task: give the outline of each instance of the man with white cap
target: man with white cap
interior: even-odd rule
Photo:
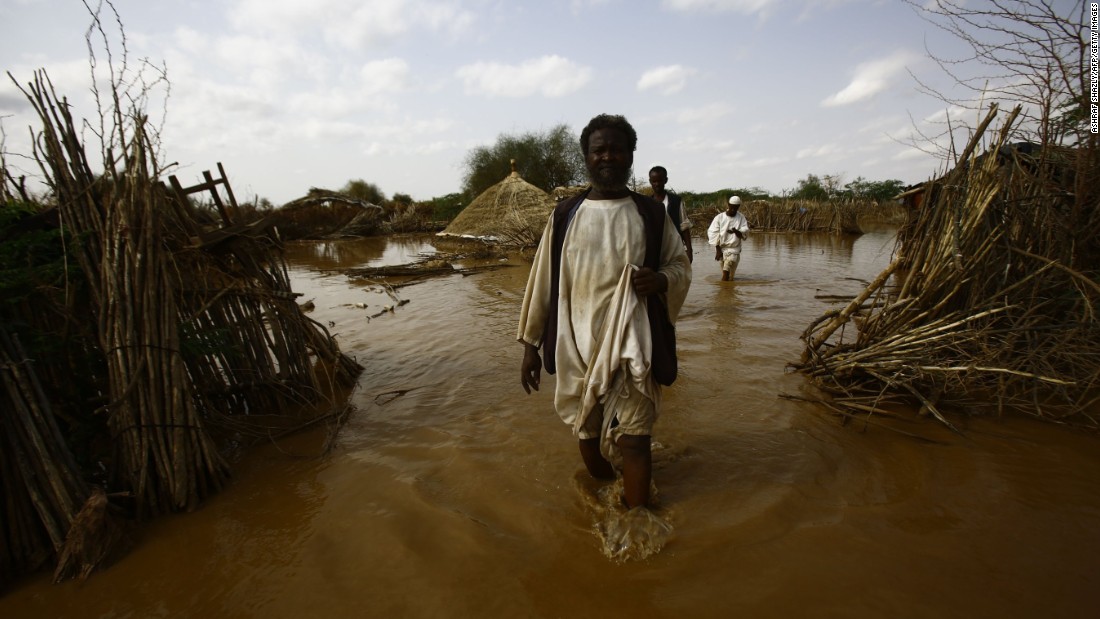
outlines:
[[[713,220],[708,230],[708,237],[709,243],[715,246],[715,260],[720,262],[722,273],[722,281],[729,281],[733,279],[739,263],[742,246],[742,242],[746,237],[749,231],[749,223],[743,214],[739,213],[741,198],[735,195],[729,198],[726,211],[718,213]]]

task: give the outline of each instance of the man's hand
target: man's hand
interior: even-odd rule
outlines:
[[[521,383],[526,393],[530,395],[532,388],[538,392],[541,379],[541,374],[542,362],[537,347],[524,342],[524,355],[521,365]]]
[[[641,267],[632,275],[632,284],[635,291],[639,296],[643,297],[667,291],[668,287],[668,281],[665,275],[654,271],[647,267]]]
[[[741,231],[735,228],[731,230],[739,239],[744,240],[745,236]]]
[[[715,258],[714,256],[715,261],[721,261],[722,256],[722,252],[720,248],[716,246],[715,249]]]

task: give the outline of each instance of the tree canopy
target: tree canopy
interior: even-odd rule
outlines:
[[[568,186],[584,182],[586,174],[578,138],[566,124],[560,124],[544,132],[530,132],[519,135],[501,134],[493,145],[476,147],[467,154],[464,163],[463,191],[470,200],[502,180],[511,173],[511,161],[515,160],[516,170],[526,181],[548,192],[559,186]]]
[[[751,187],[749,188],[726,188],[708,192],[699,192],[687,191],[677,192],[688,205],[703,204],[711,204],[724,205],[730,196],[737,195],[744,201],[765,200],[772,197],[769,192],[759,187]]]
[[[362,179],[348,181],[347,183],[340,191],[347,196],[374,204],[380,205],[386,201],[386,196],[376,184],[368,182]]]
[[[805,178],[798,181],[798,185],[790,194],[790,198],[809,200],[826,200],[834,198],[847,198],[868,199],[880,202],[889,200],[900,194],[906,185],[902,181],[895,179],[880,181],[870,181],[861,176],[841,186],[842,175],[838,174],[817,175],[809,173]]]
[[[827,200],[830,196],[826,183],[823,179],[829,176],[823,177],[813,174],[808,174],[806,178],[799,180],[797,188],[791,193],[790,197],[798,199],[813,200]]]
[[[880,181],[869,181],[860,176],[845,185],[840,196],[864,199],[871,199],[879,202],[883,202],[892,199],[903,191],[906,185],[901,180],[895,179]]]

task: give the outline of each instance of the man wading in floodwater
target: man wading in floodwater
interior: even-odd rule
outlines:
[[[623,116],[601,115],[593,118],[581,133],[580,142],[592,187],[576,198],[564,200],[551,215],[535,255],[524,296],[517,337],[524,345],[520,382],[527,393],[539,388],[543,363],[538,348],[543,346],[547,372],[557,374],[555,407],[562,420],[575,429],[584,463],[591,476],[604,480],[616,479],[612,459],[620,455],[625,503],[630,508],[648,505],[651,479],[651,432],[661,404],[658,380],[669,385],[675,376],[675,355],[669,361],[660,328],[650,331],[655,315],[674,324],[691,282],[691,267],[679,233],[660,203],[627,189],[638,136]]]
[[[733,281],[739,263],[743,241],[749,232],[750,226],[744,215],[738,212],[741,205],[741,200],[739,196],[731,196],[728,201],[727,210],[719,213],[715,216],[708,230],[708,237],[709,243],[715,246],[715,261],[719,261],[722,272],[722,281]]]

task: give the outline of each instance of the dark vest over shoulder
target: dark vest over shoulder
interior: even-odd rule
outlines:
[[[667,212],[678,233],[682,224],[681,215],[681,210],[682,198],[671,192],[667,194],[668,200]]]
[[[553,214],[554,219],[552,236],[550,305],[543,336],[543,366],[549,374],[556,374],[556,356],[557,317],[561,260],[566,232],[578,207],[587,197],[589,190],[577,196],[563,200],[555,207]],[[656,294],[647,299],[647,312],[652,334],[651,370],[658,384],[671,385],[677,374],[674,327],[668,319],[667,309]],[[660,264],[660,255],[665,219],[662,215],[663,205],[652,198],[631,191],[631,196],[643,221],[646,241],[644,266],[658,272]]]

